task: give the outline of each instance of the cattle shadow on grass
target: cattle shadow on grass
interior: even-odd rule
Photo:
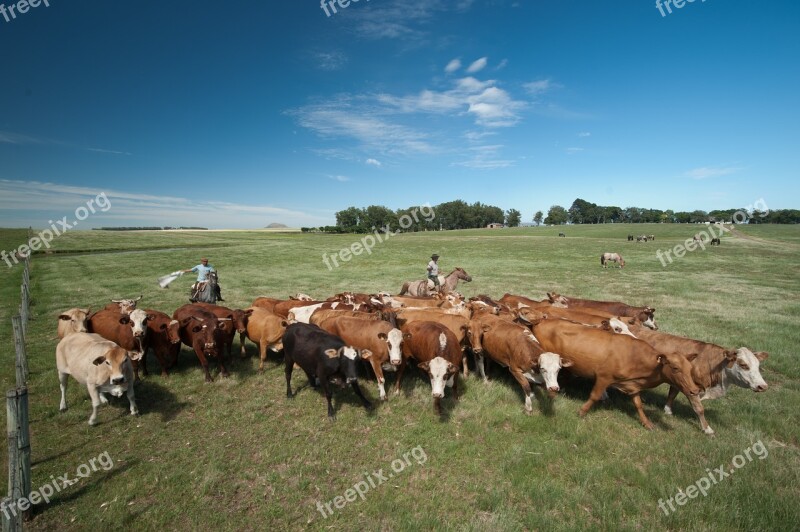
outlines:
[[[520,402],[524,405],[525,401],[525,395],[523,389],[511,373],[505,368],[492,361],[487,357],[484,357],[484,366],[486,375],[489,380],[501,383],[513,390],[519,398]],[[555,416],[555,404],[554,402],[558,400],[557,396],[551,399],[543,386],[529,382],[532,391],[538,404],[538,413],[546,417],[551,417]],[[477,369],[473,372],[471,371],[469,380],[475,379],[482,381]],[[537,413],[535,407],[533,413]]]
[[[405,399],[410,399],[417,391],[426,397],[428,404],[426,408],[432,415],[436,415],[430,380],[427,374],[421,370],[412,361],[406,369],[403,378],[400,395],[395,394],[395,380],[390,386],[387,378],[387,394],[390,401],[399,399],[401,395]],[[458,379],[459,400],[454,397],[453,388],[445,387],[445,396],[440,400],[441,411],[437,416],[440,422],[445,423],[450,421],[453,411],[468,391],[469,383],[459,372]],[[374,376],[371,382],[375,385]]]
[[[156,381],[152,377],[141,381],[136,387],[136,400],[141,415],[148,415],[152,413],[157,413],[161,415],[161,422],[167,422],[173,420],[190,403],[186,402],[181,402],[177,396],[168,388],[161,383]]]

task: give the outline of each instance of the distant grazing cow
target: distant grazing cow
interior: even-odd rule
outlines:
[[[633,241],[635,239],[634,235],[630,235],[630,233],[627,238],[628,241]]]
[[[710,245],[721,245],[721,241],[720,238],[716,237],[714,238],[712,238],[710,242]]]
[[[89,308],[85,309],[73,308],[61,313],[58,317],[58,326],[57,330],[58,338],[62,339],[69,334],[77,332],[87,332],[87,319],[90,312]]]
[[[558,236],[561,237],[566,237],[565,233],[561,232],[559,232]]]
[[[661,353],[643,341],[626,336],[559,320],[543,320],[534,325],[533,332],[543,348],[551,352],[556,352],[572,363],[571,372],[583,378],[594,379],[595,383],[588,399],[578,412],[583,417],[600,398],[609,386],[613,386],[632,398],[641,422],[649,430],[654,426],[645,415],[639,393],[644,389],[653,388],[665,382],[676,385],[692,402],[693,406],[699,406],[700,389],[691,378],[692,365],[688,357],[675,353]],[[704,428],[702,413],[696,411]]]
[[[328,417],[331,421],[335,420],[335,413],[332,404],[331,379],[338,381],[344,380],[350,384],[365,408],[370,408],[371,404],[363,395],[357,380],[357,362],[360,358],[358,350],[345,344],[340,338],[330,334],[314,325],[295,323],[287,327],[283,337],[283,342],[285,357],[285,372],[288,398],[292,398],[291,378],[294,365],[297,364],[306,374],[312,387],[317,387],[317,379],[325,394],[327,405]]]
[[[363,360],[369,362],[376,377],[378,384],[380,399],[384,401],[388,399],[384,386],[385,380],[383,373],[383,366],[388,365],[391,370],[399,366],[402,360],[401,346],[403,337],[401,331],[385,321],[368,320],[352,317],[331,317],[320,324],[320,328],[340,338],[347,344],[359,349]]]
[[[181,342],[194,349],[203,369],[206,382],[213,382],[208,367],[207,357],[217,358],[218,367],[222,376],[227,378],[228,372],[224,365],[224,351],[222,347],[224,343],[224,322],[231,320],[227,318],[217,318],[212,312],[192,304],[187,304],[177,309],[172,317],[179,322]]]
[[[134,310],[128,315],[122,313],[117,309],[108,310],[104,309],[93,314],[88,321],[88,330],[101,336],[106,339],[114,342],[127,351],[131,352],[131,356],[136,380],[139,380],[139,362],[144,356],[148,329],[147,322],[150,316],[143,310],[138,309]]]
[[[458,382],[462,353],[455,335],[445,326],[435,322],[428,321],[408,322],[401,329],[403,333],[403,360],[398,371],[395,393],[399,393],[403,374],[407,365],[407,359],[412,358],[418,362],[418,367],[427,373],[430,379],[434,401],[434,408],[437,414],[441,414],[441,399],[444,395],[445,386],[453,388],[454,399],[458,400]]]
[[[108,402],[103,393],[109,393],[120,398],[125,392],[129,401],[131,415],[138,415],[138,409],[135,400],[133,381],[133,370],[128,352],[114,343],[96,334],[77,332],[67,336],[60,341],[56,349],[56,357],[61,393],[60,411],[67,411],[66,392],[69,374],[80,384],[86,385],[92,402],[92,413],[88,421],[89,425],[95,425],[99,406]]]
[[[648,235],[648,240],[653,241],[655,240],[655,235]]]
[[[260,358],[259,371],[263,371],[266,358],[266,352],[268,349],[272,351],[277,352],[283,349],[282,338],[288,323],[284,318],[278,316],[267,310],[255,307],[247,310],[252,310],[247,323],[247,337],[259,347],[259,354]]]
[[[603,268],[607,268],[608,262],[614,262],[618,264],[620,268],[624,268],[625,262],[621,255],[617,253],[606,252],[601,255],[600,260],[601,264]]]
[[[550,396],[554,397],[559,391],[557,376],[561,367],[567,367],[572,364],[563,360],[558,354],[545,352],[527,327],[512,323],[491,315],[484,315],[479,318],[471,320],[469,334],[476,358],[477,372],[487,381],[484,365],[484,353],[491,359],[509,370],[512,375],[522,388],[525,398],[525,412],[529,415],[532,411],[532,400],[533,394],[529,382],[544,384]]]

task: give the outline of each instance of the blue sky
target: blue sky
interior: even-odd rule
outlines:
[[[51,0],[0,24],[0,226],[46,226],[49,219],[60,219],[102,192],[110,199],[111,209],[93,214],[80,227],[111,225],[200,225],[215,228],[259,228],[276,221],[292,226],[334,224],[334,213],[349,206],[383,205],[394,208],[459,199],[521,210],[524,220],[556,203],[568,208],[576,196],[597,204],[683,210],[742,207],[761,199],[771,208],[800,208],[800,134],[800,3],[795,1],[697,0],[662,16],[652,0],[507,0],[361,0],[327,17],[317,0],[117,2]]]

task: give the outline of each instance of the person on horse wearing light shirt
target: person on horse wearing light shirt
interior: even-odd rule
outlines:
[[[213,266],[208,264],[208,259],[205,256],[201,259],[201,263],[189,269],[181,270],[185,273],[194,272],[198,273],[197,282],[192,287],[193,290],[197,290],[200,284],[208,281],[208,277],[211,272],[216,272],[216,270]],[[219,285],[217,285],[216,289],[217,301],[225,301],[221,296],[221,291]]]
[[[441,286],[438,277],[439,273],[438,264],[437,262],[439,258],[439,254],[433,254],[431,257],[431,261],[427,264],[428,279],[434,283],[434,290],[438,292],[441,291]]]

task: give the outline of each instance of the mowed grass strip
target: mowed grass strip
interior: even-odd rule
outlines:
[[[92,252],[37,255],[33,262],[34,319],[30,324],[29,348],[34,489],[66,473],[75,479],[78,466],[108,450],[114,468],[96,471],[37,508],[31,529],[81,530],[98,527],[183,530],[192,528],[239,529],[405,529],[503,530],[598,527],[619,529],[789,529],[798,523],[798,415],[800,367],[795,356],[800,312],[797,227],[739,227],[750,239],[725,235],[721,246],[692,252],[664,267],[655,254],[684,242],[704,226],[650,225],[602,226],[461,231],[397,235],[330,271],[321,260],[361,239],[356,235],[313,235],[234,232],[129,233],[71,232],[53,241],[54,250]],[[562,392],[552,403],[541,392],[532,416],[524,416],[521,390],[505,369],[491,366],[488,385],[473,376],[463,382],[461,400],[444,399],[445,417],[434,416],[429,383],[411,368],[399,394],[380,404],[374,379],[363,375],[362,388],[376,407],[367,413],[349,389],[335,391],[336,423],[326,421],[324,396],[309,387],[301,370],[293,373],[294,399],[286,399],[282,360],[271,354],[265,372],[259,373],[256,347],[248,343],[248,359],[232,361],[230,378],[205,385],[196,355],[184,346],[177,369],[166,379],[159,377],[155,360],[148,360],[152,375],[136,387],[141,417],[130,417],[124,397],[100,409],[97,428],[87,425],[91,405],[85,389],[70,381],[67,412],[60,415],[54,339],[57,312],[75,306],[99,308],[111,298],[144,295],[141,306],[170,313],[186,302],[191,276],[184,276],[164,291],[155,284],[158,276],[195,265],[203,254],[218,268],[228,306],[245,307],[258,295],[285,297],[300,291],[321,298],[343,290],[397,292],[404,281],[422,278],[429,255],[436,251],[445,274],[458,265],[472,274],[474,282],[458,286],[465,295],[517,293],[543,299],[545,292],[654,305],[661,329],[735,347],[742,345],[771,353],[761,370],[771,388],[761,395],[735,387],[724,399],[704,402],[707,419],[718,435],[705,437],[685,398],[679,397],[674,416],[663,415],[666,387],[644,393],[645,410],[657,428],[650,433],[639,425],[631,400],[617,393],[581,420],[576,413],[591,389],[588,382],[562,378]],[[759,441],[769,448],[768,458],[754,460],[667,516],[657,505]],[[317,502],[328,503],[376,471],[392,472],[392,462],[420,446],[428,460],[411,464],[326,518],[317,510]],[[6,388],[13,386],[13,353],[8,318],[18,305],[20,270],[6,268],[2,280],[4,326],[0,330],[7,354],[0,376]],[[602,269],[598,256],[607,250],[622,253],[627,267]],[[627,242],[627,234],[656,234],[655,243]],[[0,241],[12,243],[26,234],[0,231]],[[387,391],[394,386],[394,375],[387,374]]]

